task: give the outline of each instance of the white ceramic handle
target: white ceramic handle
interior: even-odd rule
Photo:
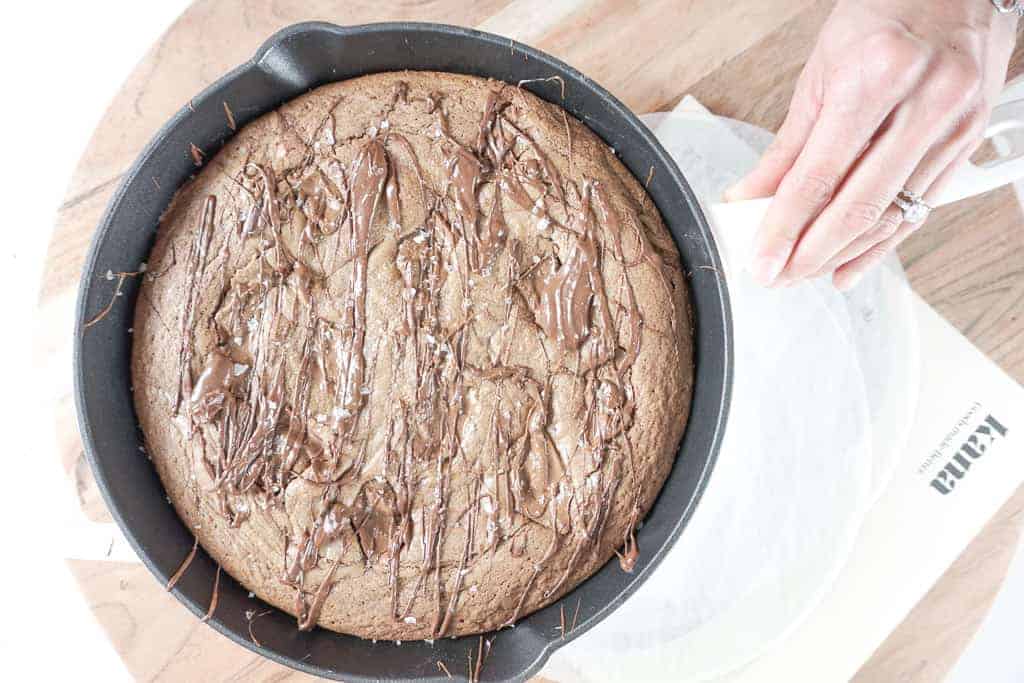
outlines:
[[[1024,99],[1010,99],[1009,88],[1003,95],[1001,102],[995,107],[984,137],[991,140],[1001,156],[995,160],[981,164],[965,163],[955,174],[941,194],[932,203],[939,206],[984,193],[1024,178]]]

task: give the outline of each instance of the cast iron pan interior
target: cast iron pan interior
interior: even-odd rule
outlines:
[[[495,637],[480,677],[485,681],[522,680],[537,671],[552,651],[592,627],[631,594],[657,564],[685,526],[704,487],[717,454],[727,412],[732,369],[732,333],[727,292],[709,227],[680,171],[651,133],[625,106],[583,74],[544,53],[502,37],[451,26],[413,23],[392,23],[347,27],[309,22],[286,28],[264,43],[252,60],[221,78],[179,111],[155,136],[130,170],[102,218],[83,272],[77,310],[74,361],[77,408],[85,450],[107,504],[140,557],[162,583],[172,574],[192,547],[193,538],[169,504],[154,469],[143,454],[130,388],[131,325],[138,282],[130,278],[107,318],[86,330],[83,325],[108,304],[115,283],[105,277],[107,271],[132,271],[148,257],[160,217],[178,187],[196,171],[189,149],[194,143],[210,158],[231,134],[222,105],[227,101],[239,126],[320,84],[380,71],[418,69],[453,71],[513,82],[561,76],[566,88],[555,81],[537,81],[523,85],[537,95],[566,108],[608,143],[638,179],[653,173],[648,190],[675,237],[690,284],[695,320],[696,380],[691,413],[676,465],[638,536],[642,553],[634,574],[626,574],[612,561],[563,600],[567,611],[581,605],[578,627],[563,640],[559,633],[559,604],[548,606]],[[321,630],[301,634],[292,617],[275,609],[253,626],[259,645],[250,640],[245,612],[268,608],[225,574],[220,581],[219,604],[209,624],[231,639],[277,662],[317,675],[354,682],[387,679],[447,682],[435,663],[441,659],[457,678],[467,676],[467,653],[477,648],[478,638],[443,639],[436,642],[374,643]],[[205,614],[211,597],[216,564],[202,551],[172,593],[197,615]]]

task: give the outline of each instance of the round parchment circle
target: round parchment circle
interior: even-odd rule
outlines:
[[[873,437],[872,500],[876,500],[891,477],[898,457],[907,441],[916,412],[921,362],[916,317],[913,312],[912,292],[898,255],[891,251],[878,268],[869,271],[855,289],[847,293],[838,292],[825,277],[812,283],[825,304],[850,337],[862,369],[868,398]],[[742,121],[718,117],[738,137],[760,154],[769,146],[774,137],[770,132]]]

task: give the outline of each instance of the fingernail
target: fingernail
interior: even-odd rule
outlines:
[[[847,292],[855,288],[863,278],[864,272],[843,276],[833,276],[833,285],[841,292]]]
[[[758,256],[752,264],[751,271],[755,281],[764,286],[772,286],[782,271],[786,263],[786,255],[777,254],[771,254]]]
[[[787,288],[795,284],[797,280],[792,278],[784,277],[779,277],[769,286],[773,289],[782,289]]]
[[[725,190],[722,195],[722,199],[726,202],[730,202],[738,200],[743,196],[742,192],[745,179],[740,179]]]

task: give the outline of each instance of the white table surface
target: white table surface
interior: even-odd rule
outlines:
[[[1019,683],[1024,680],[1024,659],[1020,652],[1022,637],[1022,622],[1021,607],[1024,603],[1024,541],[1018,547],[1003,584],[988,614],[969,645],[947,678],[947,683]],[[1018,198],[1024,202],[1024,183],[1018,183],[1015,187]],[[1019,85],[1024,90],[1024,80]]]
[[[52,412],[33,386],[36,370],[32,354],[35,311],[43,260],[55,216],[75,164],[113,95],[143,55],[186,6],[186,0],[100,0],[96,2],[38,0],[4,7],[5,29],[0,51],[4,66],[4,104],[0,108],[5,162],[0,165],[4,200],[4,237],[0,251],[0,291],[4,292],[6,334],[0,335],[4,390],[0,392],[0,411],[7,476],[0,502],[4,548],[0,571],[6,617],[0,623],[0,678],[7,680],[132,680],[86,605],[62,559],[63,549],[46,543],[46,532],[69,518],[76,500],[47,440],[53,438]]]
[[[1024,603],[1024,543],[1018,547],[1007,577],[988,615],[969,646],[947,678],[947,683],[1019,683],[1024,680],[1024,658],[1020,657],[1021,637],[1021,607]]]

